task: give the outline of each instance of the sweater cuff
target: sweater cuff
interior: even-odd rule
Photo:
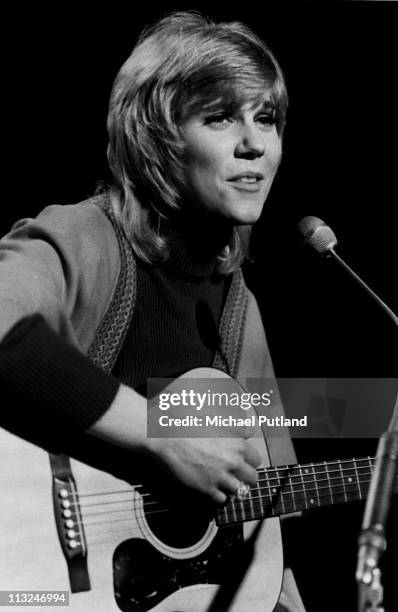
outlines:
[[[69,344],[60,336],[50,328],[41,315],[37,314],[22,319],[11,329],[0,344],[0,381],[11,396],[23,401],[23,407],[18,406],[17,413],[23,418],[23,412],[31,412],[34,406],[36,423],[43,419],[43,426],[64,426],[69,429],[86,430],[103,415],[110,406],[120,385],[119,381],[93,365],[89,359],[75,347]],[[2,408],[3,413],[8,409],[13,412],[15,422],[15,403],[11,406],[8,401],[6,406]]]

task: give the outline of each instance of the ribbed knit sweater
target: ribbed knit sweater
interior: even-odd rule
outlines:
[[[121,353],[113,371],[120,380],[145,394],[145,383],[148,378],[174,378],[191,369],[198,367],[210,366],[220,342],[218,331],[222,310],[230,284],[230,278],[221,277],[214,272],[214,261],[202,262],[192,259],[180,237],[174,234],[170,242],[170,258],[164,265],[150,266],[137,259],[137,295],[132,322]]]

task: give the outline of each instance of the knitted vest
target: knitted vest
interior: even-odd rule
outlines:
[[[120,273],[114,294],[87,354],[93,363],[108,373],[112,371],[125,339],[133,316],[136,297],[136,284],[137,274],[135,256],[131,245],[116,219],[107,200],[98,202],[110,221],[114,229],[118,241],[120,256]],[[233,377],[237,377],[248,301],[248,295],[242,273],[239,268],[233,275],[231,284],[223,311],[220,324],[220,332],[221,344],[214,357],[212,366],[224,371]]]

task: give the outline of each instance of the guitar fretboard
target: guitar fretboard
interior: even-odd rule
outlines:
[[[272,467],[258,470],[258,478],[257,485],[250,488],[250,493],[242,500],[235,498],[229,501],[217,514],[217,524],[221,526],[233,523],[276,516],[302,510],[364,499],[367,495],[375,460],[373,456],[357,459],[338,460],[327,462],[301,464],[283,467]],[[395,483],[395,491],[397,491],[398,479]]]

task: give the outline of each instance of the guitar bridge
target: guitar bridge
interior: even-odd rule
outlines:
[[[50,460],[53,475],[52,482],[53,505],[56,525],[60,544],[67,563],[71,592],[89,591],[91,588],[87,564],[87,549],[77,488],[68,456],[62,455],[51,455]]]

